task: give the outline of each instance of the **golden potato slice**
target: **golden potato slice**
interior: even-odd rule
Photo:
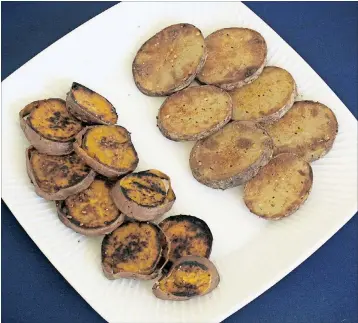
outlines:
[[[66,105],[69,111],[77,118],[82,121],[87,123],[112,125],[117,123],[118,116],[115,109],[111,103],[105,98],[99,94],[88,88],[78,83],[74,82],[69,93],[67,95],[66,101]]]
[[[168,274],[161,277],[153,286],[153,292],[156,297],[166,300],[187,300],[193,297],[206,295],[218,286],[220,279],[220,277],[213,263],[209,260],[207,258],[194,256],[187,256],[179,259],[173,264]]]
[[[87,188],[92,182],[95,176],[95,172],[90,169],[77,155],[73,153],[69,155],[61,156],[53,156],[40,153],[32,147],[26,150],[27,168],[28,174],[34,185],[37,194],[49,200],[64,200],[69,196],[77,193]]]
[[[192,82],[204,63],[206,58],[206,53],[203,36],[200,30],[194,26],[189,24],[182,23],[166,27],[144,43],[137,53],[132,66],[134,80],[139,90],[148,95],[153,96],[164,96],[180,90],[186,87]]]
[[[168,176],[157,170],[149,170],[127,175],[118,181],[113,188],[111,193],[114,201],[118,208],[126,215],[131,218],[141,221],[153,220],[170,210],[176,198]]]
[[[240,87],[253,81],[259,76],[263,69],[266,62],[267,48],[264,38],[257,32],[253,30],[245,28],[227,28],[218,30],[211,34],[205,39],[205,43],[208,53],[207,59],[203,67],[197,76],[200,82],[218,86],[226,90],[231,90]]]
[[[169,139],[177,141],[194,140],[198,140],[208,136],[216,131],[230,121],[232,114],[232,102],[230,96],[225,91],[213,86],[197,86],[185,89],[172,95],[165,100],[159,111],[157,122],[159,128],[163,135]]]
[[[257,174],[258,170],[270,160],[273,152],[273,144],[271,139],[263,129],[253,122],[245,121],[234,121],[229,123],[217,132],[208,137],[201,140],[196,143],[193,148],[190,155],[190,166],[194,177],[203,184],[216,189],[226,189],[243,184]]]
[[[286,153],[294,153],[303,158],[309,162],[319,159],[329,152],[332,147],[338,131],[338,124],[334,112],[326,106],[318,102],[308,101],[297,101],[289,111],[277,122],[271,125],[265,127],[267,131],[272,138],[274,143],[274,154]]]
[[[290,73],[281,68],[273,66],[267,66],[257,79],[248,85],[236,89],[228,93],[231,95],[233,103],[233,120],[248,120],[263,123],[271,123],[276,121],[282,117],[293,105],[296,94],[296,85],[294,80]]]
[[[170,243],[171,248],[170,249],[169,260],[174,261],[180,257],[192,255],[193,256],[199,256],[209,258],[212,247],[213,237],[209,227],[204,221],[196,217],[188,215],[177,215],[175,216],[171,216],[163,220],[159,225],[163,231]]]
[[[76,141],[74,144],[74,148],[76,152],[85,162],[98,173],[108,177],[116,177],[134,170],[138,163],[138,159],[136,151],[131,141],[130,133],[125,128],[114,125],[99,125],[84,128],[76,137]]]
[[[308,162],[291,153],[284,153],[276,156],[265,166],[260,170],[256,176],[245,185],[244,194],[244,200],[246,205],[252,213],[264,218],[275,220],[289,215],[295,212],[308,197],[313,181],[313,175],[311,167]]]
[[[130,278],[151,279],[155,277],[160,269],[158,266],[162,266],[161,257],[167,248],[165,236],[157,225],[149,222],[126,222],[104,238],[102,245],[102,267],[107,278],[112,279],[121,277],[126,278]]]

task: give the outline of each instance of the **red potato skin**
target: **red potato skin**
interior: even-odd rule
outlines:
[[[64,200],[71,195],[76,194],[88,188],[94,180],[96,176],[95,171],[91,170],[87,176],[83,180],[77,184],[73,186],[62,189],[55,193],[49,193],[45,192],[38,186],[30,161],[31,151],[35,149],[32,145],[26,151],[26,162],[27,172],[29,177],[31,181],[34,186],[36,194],[43,198],[47,200]]]
[[[159,229],[161,242],[162,246],[162,251],[155,269],[152,273],[148,274],[142,274],[130,272],[121,272],[114,274],[112,268],[107,264],[102,261],[102,267],[103,272],[106,278],[110,280],[114,280],[120,278],[125,278],[143,280],[150,280],[154,279],[159,276],[163,268],[166,264],[168,260],[170,247],[170,241],[166,237],[160,227],[152,223],[154,225]],[[102,242],[102,259],[103,261],[104,255],[104,251],[105,253],[104,247],[106,243],[106,235]]]
[[[63,201],[57,201],[56,203],[57,213],[59,218],[62,223],[71,229],[78,233],[88,236],[98,236],[107,234],[111,232],[121,225],[125,221],[125,217],[122,213],[111,223],[102,227],[91,228],[87,227],[81,226],[71,221],[66,212],[66,208]]]
[[[191,297],[183,296],[178,296],[163,292],[159,287],[159,282],[164,276],[159,279],[154,285],[152,289],[154,295],[158,298],[163,300],[182,301],[188,300],[194,297],[206,295],[207,294],[217,287],[220,281],[220,277],[218,272],[214,264],[208,259],[203,257],[193,256],[187,256],[180,258],[174,262],[171,268],[166,276],[168,276],[171,274],[175,267],[179,266],[183,262],[197,262],[207,267],[212,274],[213,279],[209,288],[204,294]]]
[[[146,207],[139,205],[133,201],[129,200],[124,194],[122,190],[120,185],[120,181],[118,181],[111,190],[111,196],[117,208],[127,216],[131,218],[135,219],[139,221],[151,221],[156,219],[167,212],[171,209],[176,199],[173,200],[155,207]]]
[[[30,114],[32,110],[36,107],[36,103],[40,101],[34,101],[23,108],[19,113],[19,119],[20,125],[26,137],[31,144],[41,153],[52,155],[65,155],[70,154],[73,150],[73,144],[74,138],[69,141],[65,142],[53,141],[43,137],[32,128],[25,119],[26,116]],[[58,100],[65,102],[60,99],[55,99]],[[48,100],[54,100],[53,98]]]
[[[84,162],[98,173],[106,177],[111,178],[118,177],[133,171],[137,167],[138,161],[139,163],[138,156],[136,162],[131,169],[122,170],[113,168],[105,165],[96,160],[88,155],[85,150],[82,149],[82,141],[84,136],[87,131],[96,126],[87,126],[78,133],[75,138],[76,140],[73,145],[74,150],[76,153]]]

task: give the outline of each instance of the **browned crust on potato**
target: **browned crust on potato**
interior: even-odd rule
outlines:
[[[95,171],[91,169],[88,175],[80,182],[70,187],[64,188],[54,193],[48,193],[42,190],[39,186],[36,180],[36,177],[33,171],[30,161],[31,156],[31,152],[36,149],[32,145],[26,149],[26,162],[27,172],[29,177],[31,181],[34,186],[36,194],[42,197],[47,200],[65,200],[68,196],[73,195],[89,187],[93,181],[96,175]]]
[[[149,96],[166,96],[183,89],[188,86],[195,78],[197,74],[202,68],[205,62],[207,56],[207,52],[205,46],[204,39],[200,30],[192,24],[182,23],[169,26],[160,31],[148,40],[141,46],[136,55],[132,65],[132,71],[135,84],[141,92]],[[149,89],[142,85],[140,77],[143,73],[148,77],[153,69],[159,69],[170,57],[174,67],[175,60],[178,56],[168,49],[167,56],[163,60],[156,62],[146,60],[146,62],[142,64],[138,63],[139,58],[144,52],[148,51],[150,56],[155,58],[160,56],[157,46],[162,48],[168,47],[168,42],[170,45],[174,44],[178,36],[184,35],[191,32],[196,34],[195,35],[201,37],[203,52],[200,59],[196,65],[196,66],[191,67],[185,72],[185,76],[180,78],[173,83],[175,84],[163,89]]]
[[[273,152],[273,144],[272,140],[265,130],[255,123],[248,121],[233,121],[212,135],[197,142],[191,150],[189,162],[192,173],[195,179],[201,183],[212,188],[225,190],[226,189],[241,185],[249,180],[256,175],[260,168],[268,163],[272,156]],[[222,158],[225,162],[226,155],[232,157],[232,153],[237,150],[238,154],[242,149],[246,155],[251,146],[254,146],[258,144],[262,146],[261,152],[258,158],[244,169],[238,173],[224,176],[221,178],[214,179],[203,174],[204,169],[201,161],[199,155],[203,151],[209,147],[208,159],[206,164],[211,163],[218,158],[219,162]],[[230,142],[232,152],[226,151],[217,151],[217,146],[218,144],[214,137],[221,136],[226,127],[232,127],[236,133],[239,129],[240,131],[236,136],[237,142],[235,147],[235,142]],[[240,128],[247,132],[246,135],[251,132],[258,134],[259,132],[265,137],[254,143],[250,138],[241,137],[241,131]],[[228,170],[230,166],[225,164],[221,166]],[[240,154],[241,158],[247,158],[241,154]],[[231,163],[235,163],[232,159]]]
[[[76,82],[73,82],[71,89],[67,94],[66,101],[66,106],[70,113],[72,114],[78,119],[86,123],[95,124],[112,125],[116,123],[118,121],[111,123],[113,122],[107,122],[103,120],[98,116],[92,113],[76,101],[73,95],[73,89],[75,86],[79,86],[85,89],[90,92],[97,93],[92,90]],[[116,110],[112,104],[112,103],[102,96],[101,97],[103,98],[110,104],[112,108],[112,112],[118,117]]]
[[[205,64],[196,77],[203,83],[215,85],[227,90],[232,90],[250,83],[256,79],[261,73],[266,63],[267,51],[267,46],[264,38],[256,31],[246,28],[239,28],[234,27],[217,30],[210,35],[204,40],[208,51],[208,56]],[[213,75],[221,73],[226,69],[226,74],[213,77]],[[238,56],[234,56],[236,52]]]
[[[335,140],[338,130],[338,123],[335,114],[330,108],[319,102],[309,101],[296,101],[288,112],[277,122],[270,125],[266,125],[265,128],[272,138],[274,143],[274,155],[285,153],[293,153],[309,162],[319,159],[326,155],[331,149]],[[300,141],[300,132],[310,133],[310,139],[306,136]],[[311,125],[309,123],[311,118]],[[317,135],[320,130],[321,133]],[[325,133],[321,130],[324,129]],[[297,141],[294,143],[291,141]]]
[[[73,150],[73,144],[74,138],[73,138],[66,142],[63,142],[51,140],[44,137],[37,132],[30,126],[25,118],[36,108],[40,101],[40,100],[31,103],[25,106],[19,113],[19,119],[20,125],[25,135],[28,140],[39,152],[44,153],[50,155],[63,155],[70,154]],[[59,99],[47,99],[50,100],[58,100],[64,103],[66,101]]]
[[[246,87],[238,88],[228,93],[231,95],[233,103],[233,120],[244,120],[257,122],[261,124],[270,124],[275,122],[284,116],[287,112],[293,105],[297,94],[297,87],[295,81],[292,76],[289,72],[281,68],[274,66],[266,66],[260,76],[256,80]],[[239,109],[243,109],[241,110],[250,109],[241,105],[243,99],[244,103],[246,99],[241,98],[238,103],[236,95],[241,95],[242,91],[247,91],[251,86],[252,95],[256,96],[256,95],[260,96],[260,95],[253,90],[256,82],[259,82],[263,77],[268,76],[268,74],[276,71],[280,73],[280,77],[285,77],[289,80],[292,87],[292,91],[290,95],[285,97],[285,99],[282,103],[275,106],[271,106],[270,112],[264,112],[260,110],[261,117],[256,118],[252,117],[248,118],[241,118],[234,114]],[[282,89],[276,84],[270,83],[269,93],[266,92],[266,98],[262,97],[265,94],[261,93],[261,98],[260,100],[264,100],[267,98],[267,94],[271,95],[275,95],[275,92],[282,92]],[[248,117],[250,115],[250,111],[246,111]],[[278,93],[279,96],[283,94]]]
[[[88,130],[97,126],[88,126],[83,129],[76,135],[75,140],[76,140],[73,145],[74,150],[78,156],[79,156],[83,159],[85,163],[95,170],[98,173],[104,176],[111,178],[126,174],[132,171],[136,168],[139,161],[136,150],[135,150],[134,146],[130,140],[130,144],[137,158],[130,169],[116,169],[107,165],[102,164],[102,163],[88,155],[84,149],[82,148],[82,144],[83,138]],[[130,133],[126,130],[129,136],[130,138]],[[124,129],[126,128],[120,127]]]
[[[189,141],[202,139],[212,134],[229,122],[232,116],[232,101],[230,95],[220,88],[208,85],[201,86],[189,87],[168,97],[163,103],[158,113],[157,122],[158,127],[164,136],[169,139],[175,141]],[[173,131],[167,121],[178,120],[181,117],[180,123],[185,127],[192,122],[193,128],[198,127],[198,124],[203,123],[209,124],[212,123],[211,119],[216,119],[216,123],[212,124],[208,127],[202,126],[202,130],[191,134],[184,130],[180,132]],[[220,96],[225,96],[226,101],[222,105],[222,109],[225,113],[225,115],[219,117],[213,113],[220,113],[217,111],[213,112],[212,106],[216,98],[216,105],[217,107]],[[180,103],[180,108],[178,110],[180,114],[176,113],[170,113],[170,106],[174,104],[174,110],[179,107]],[[199,120],[207,110],[210,114],[207,115],[205,120]],[[186,108],[188,116],[187,118],[181,114],[185,110]]]
[[[165,300],[180,301],[188,300],[194,297],[202,296],[207,294],[217,287],[220,281],[220,276],[214,264],[208,259],[203,257],[193,256],[186,256],[181,258],[180,258],[174,262],[169,271],[166,275],[161,277],[154,285],[152,289],[153,293],[157,298]],[[190,296],[179,296],[164,292],[159,287],[160,280],[164,279],[172,273],[176,268],[185,263],[196,263],[204,266],[208,269],[211,274],[212,278],[209,289],[204,293],[200,295]]]
[[[114,230],[123,223],[125,219],[125,214],[119,213],[118,217],[113,221],[104,226],[98,227],[91,227],[81,226],[77,221],[73,221],[72,217],[69,215],[68,210],[63,200],[61,201],[56,201],[57,214],[61,222],[68,227],[78,233],[88,236],[96,236],[108,234]]]
[[[295,154],[289,153],[283,153],[276,156],[265,166],[258,173],[253,179],[246,183],[244,190],[244,201],[250,212],[255,214],[260,217],[271,220],[278,220],[288,216],[296,212],[307,199],[311,190],[313,182],[313,172],[310,164]],[[283,210],[278,213],[270,214],[270,211],[264,210],[260,212],[254,211],[255,203],[249,196],[250,191],[259,183],[263,183],[260,189],[264,190],[265,184],[269,185],[274,182],[278,183],[281,181],[289,181],[290,183],[286,192],[288,195],[290,189],[296,184],[295,180],[303,185],[298,192],[296,200]],[[267,194],[273,195],[269,201],[274,208],[275,203],[280,203],[280,199],[284,198],[282,188],[278,187],[276,191],[276,187],[273,192],[268,192]],[[306,168],[307,173],[303,170],[301,168],[297,171],[301,177],[297,180],[298,175],[293,173],[296,169],[294,163],[301,163]],[[292,173],[287,176],[279,172],[280,168],[285,167],[292,169]],[[256,203],[260,203],[260,205],[264,207],[265,202],[258,199]],[[258,198],[256,193],[255,198]]]
[[[130,278],[142,280],[151,280],[157,277],[161,272],[163,268],[167,263],[168,255],[170,247],[170,244],[166,237],[160,228],[160,227],[153,223],[148,222],[148,224],[155,226],[158,231],[159,235],[159,242],[161,246],[161,253],[159,257],[155,267],[152,273],[148,274],[142,274],[131,272],[123,272],[113,273],[113,269],[108,264],[103,261],[106,256],[106,247],[109,242],[110,233],[105,236],[102,242],[101,251],[102,265],[102,269],[104,274],[106,278],[112,280],[120,278]],[[125,222],[120,225],[125,225],[130,222]]]
[[[132,218],[138,221],[150,221],[154,220],[169,211],[172,207],[176,199],[175,195],[171,187],[169,177],[166,178],[169,182],[169,188],[168,193],[170,189],[175,198],[171,200],[166,197],[164,201],[160,204],[152,207],[140,205],[133,201],[128,198],[123,191],[119,180],[113,187],[111,191],[111,195],[114,202],[120,211],[130,218]],[[145,173],[146,171],[137,173]]]

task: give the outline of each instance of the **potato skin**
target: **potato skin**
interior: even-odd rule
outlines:
[[[203,139],[221,128],[230,121],[232,114],[232,101],[230,95],[221,89],[208,85],[190,87],[179,92],[174,93],[164,101],[158,113],[157,122],[158,127],[162,134],[167,138],[174,141],[191,141]],[[224,117],[215,115],[211,115],[210,119],[217,119],[215,123],[203,130],[197,131],[193,134],[171,130],[168,127],[166,118],[169,117],[174,120],[177,117],[175,113],[170,115],[170,105],[174,106],[174,111],[181,102],[191,106],[191,110],[195,107],[195,111],[199,110],[196,116],[194,112],[189,109],[187,113],[194,119],[198,118],[201,114],[199,113],[208,109],[212,112],[213,108],[209,105],[202,105],[201,99],[208,100],[224,100],[224,97],[226,101],[225,106],[221,101],[222,110],[222,114],[225,114]],[[198,127],[198,122],[197,120],[188,121],[190,120],[185,120],[181,123],[192,123],[192,127]],[[198,121],[202,124],[202,119]],[[216,103],[217,106],[220,103]],[[216,114],[220,113],[216,111]]]
[[[237,28],[233,27],[218,30],[206,37],[205,42],[208,52],[208,56],[206,62],[197,77],[201,83],[209,84],[217,86],[229,91],[241,87],[254,81],[261,73],[266,63],[267,47],[265,40],[259,32],[246,28]]]
[[[197,142],[191,150],[189,162],[192,173],[195,179],[201,183],[212,188],[225,190],[226,189],[241,185],[249,180],[256,175],[260,168],[268,163],[272,156],[273,152],[273,144],[272,140],[264,129],[259,126],[259,125],[249,121],[232,121],[216,133]],[[214,179],[203,176],[200,161],[197,160],[197,155],[209,142],[215,136],[219,136],[221,131],[226,131],[225,127],[236,127],[246,129],[251,129],[252,132],[262,132],[265,138],[262,143],[262,149],[259,158],[245,169],[245,170],[227,177],[219,179]],[[228,168],[228,165],[224,166]]]
[[[102,227],[92,228],[81,226],[71,221],[67,212],[66,206],[64,205],[64,201],[56,201],[57,214],[61,222],[68,227],[78,233],[88,236],[98,236],[108,234],[114,230],[124,222],[125,217],[121,212],[115,220],[108,224]]]
[[[66,101],[66,105],[71,114],[72,114],[78,119],[86,123],[92,124],[96,124],[111,125],[116,124],[117,120],[117,118],[115,122],[107,122],[102,119],[94,114],[89,112],[87,109],[82,106],[77,102],[76,101],[74,97],[73,92],[74,87],[78,86],[83,88],[89,92],[97,93],[92,90],[78,83],[74,82],[73,83],[71,89],[67,94]],[[114,107],[107,99],[103,97],[108,103],[108,104],[112,106],[112,111],[117,117],[118,119],[118,116]]]
[[[25,106],[19,113],[19,119],[20,125],[25,135],[28,140],[39,152],[50,155],[65,155],[70,154],[73,150],[73,144],[74,138],[68,141],[64,142],[56,141],[48,139],[44,137],[34,130],[28,123],[25,119],[36,107],[41,101],[39,100],[31,103]],[[60,99],[53,99],[49,99],[50,100],[56,100],[60,101],[64,103],[64,101]]]
[[[83,138],[87,131],[97,126],[87,126],[78,133],[75,138],[76,140],[73,145],[75,153],[82,158],[87,165],[88,165],[98,173],[106,177],[111,178],[117,177],[123,175],[132,171],[136,168],[139,161],[136,151],[132,143],[131,145],[137,158],[130,169],[123,170],[114,168],[103,164],[93,158],[87,154],[85,150],[82,148],[82,144]],[[128,135],[130,136],[129,132],[127,131]]]
[[[187,256],[180,258],[174,262],[169,271],[166,275],[161,277],[154,285],[152,289],[154,295],[158,298],[164,300],[181,301],[188,300],[194,297],[202,296],[207,294],[217,287],[220,281],[220,277],[218,272],[214,264],[208,259],[203,257],[193,256]],[[201,295],[191,296],[179,296],[164,292],[159,288],[159,284],[160,280],[164,279],[168,276],[170,276],[173,271],[182,264],[187,263],[192,262],[197,263],[206,267],[211,274],[212,278],[211,282],[210,287],[206,292]]]
[[[150,221],[154,220],[165,213],[169,211],[172,207],[176,199],[174,192],[172,191],[174,198],[171,200],[165,199],[163,203],[159,205],[153,207],[149,207],[140,205],[126,197],[123,191],[119,180],[114,186],[111,191],[111,195],[114,202],[120,211],[130,218],[136,219],[138,221]],[[167,177],[169,182],[169,177]]]
[[[132,71],[135,84],[141,92],[149,96],[164,96],[169,95],[182,89],[189,86],[203,66],[207,56],[207,52],[205,46],[204,39],[200,30],[196,27],[190,24],[184,23],[169,26],[160,31],[148,40],[141,46],[136,55],[132,65]],[[157,44],[162,48],[167,50],[165,54],[169,53],[169,57],[172,54],[173,66],[175,66],[174,60],[178,57],[179,60],[182,52],[171,52],[169,46],[173,45],[179,37],[185,37],[191,34],[200,37],[199,40],[202,44],[202,51],[201,56],[197,63],[192,62],[191,66],[186,66],[182,76],[176,76],[176,80],[172,84],[168,84],[159,88],[149,88],[142,83],[145,81],[144,73],[148,78],[151,70],[166,63],[166,58],[162,57],[164,53],[158,54]],[[151,53],[151,59],[147,60],[147,58],[142,62],[142,54],[147,51]]]
[[[35,148],[31,145],[26,151],[26,162],[27,172],[29,177],[31,181],[34,186],[36,194],[43,198],[47,200],[65,200],[68,196],[73,195],[89,187],[95,178],[96,174],[93,170],[90,170],[89,174],[80,182],[70,187],[64,188],[54,193],[48,193],[42,190],[37,183],[30,161],[31,153]]]
[[[112,233],[107,234],[104,238],[102,242],[101,250],[102,260],[102,269],[104,274],[106,278],[112,280],[120,278],[130,278],[142,280],[150,280],[156,278],[161,272],[161,271],[167,262],[170,245],[166,237],[160,228],[156,224],[149,222],[146,223],[150,225],[156,229],[159,236],[159,241],[161,252],[159,259],[152,273],[148,274],[141,274],[133,272],[123,272],[114,273],[112,268],[104,261],[106,256],[106,249],[109,243],[110,236]],[[120,224],[124,226],[130,223],[139,223],[135,221],[130,221]],[[146,222],[140,222],[141,224]]]

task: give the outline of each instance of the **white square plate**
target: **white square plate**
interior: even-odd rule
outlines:
[[[276,283],[308,257],[353,216],[357,209],[357,133],[357,122],[347,108],[301,57],[258,17],[241,3],[163,3],[126,3],[118,5],[96,17],[58,41],[27,63],[4,81],[2,86],[3,178],[3,198],[25,230],[58,270],[96,311],[110,322],[219,322],[245,305]],[[298,85],[299,99],[318,100],[332,108],[338,119],[340,129],[332,151],[323,159],[313,163],[314,181],[312,192],[304,206],[295,214],[278,222],[269,222],[253,215],[245,208],[240,187],[224,191],[214,190],[199,184],[192,176],[187,162],[192,143],[177,143],[168,140],[161,135],[156,126],[156,115],[163,98],[147,97],[139,92],[132,79],[131,64],[137,50],[144,41],[165,26],[185,21],[198,26],[205,35],[224,27],[236,26],[253,28],[264,36],[268,45],[268,64],[283,67],[292,73]],[[61,224],[56,215],[54,204],[37,197],[26,174],[24,152],[28,144],[19,126],[18,111],[30,101],[52,97],[64,98],[73,81],[80,82],[104,95],[115,105],[119,114],[119,123],[132,132],[132,138],[140,159],[138,170],[157,168],[170,175],[178,199],[169,214],[191,214],[204,219],[212,229],[214,240],[212,258],[221,275],[221,284],[211,294],[185,302],[158,301],[151,293],[152,282],[125,280],[108,281],[101,272],[100,257],[101,238],[88,238],[75,233]]]

